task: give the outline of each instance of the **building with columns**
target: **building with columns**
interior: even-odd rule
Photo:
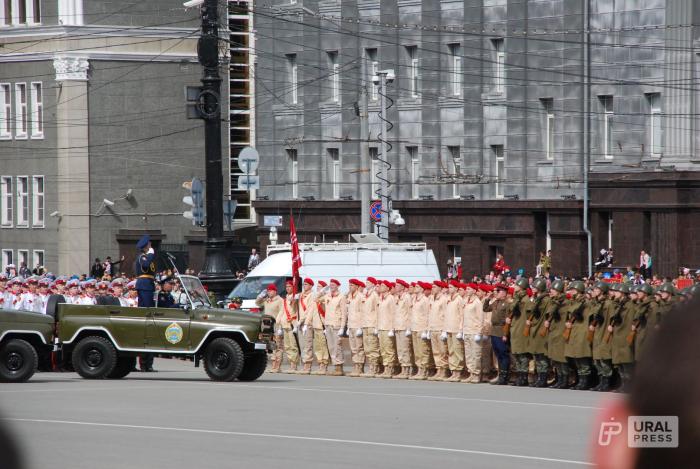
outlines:
[[[651,253],[657,273],[674,276],[679,266],[700,267],[696,228],[700,223],[700,158],[698,154],[699,73],[700,3],[695,0],[547,0],[308,0],[297,2],[276,0],[256,5],[256,142],[264,171],[255,204],[262,243],[269,237],[261,215],[297,214],[296,225],[301,241],[344,241],[360,230],[360,186],[368,183],[377,194],[379,167],[387,161],[393,209],[399,209],[406,224],[391,227],[391,241],[425,241],[435,251],[443,270],[448,260],[461,259],[465,274],[484,273],[494,262],[496,253],[503,253],[511,266],[533,272],[541,251],[552,249],[554,270],[572,276],[587,272],[589,236],[593,257],[602,248],[614,248],[617,266],[637,265],[641,249]],[[391,106],[386,114],[393,127],[385,136],[392,148],[386,155],[381,154],[378,88],[370,80],[377,71],[392,69],[397,77],[386,89]],[[361,100],[368,95],[368,142],[361,141]],[[585,194],[590,196],[588,227],[583,224]],[[368,145],[369,162],[362,164],[362,145]],[[281,227],[280,241],[288,235]]]
[[[93,258],[128,256],[124,270],[130,272],[135,240],[148,231],[157,243],[184,252],[189,241],[202,238],[201,230],[182,217],[184,190],[181,183],[204,175],[203,121],[186,119],[184,87],[200,84],[201,68],[197,62],[196,45],[200,21],[198,9],[185,11],[181,1],[161,0],[122,3],[99,0],[1,0],[0,7],[0,265],[27,263],[31,269],[38,262],[57,274],[88,272]],[[221,144],[227,146],[227,134]]]

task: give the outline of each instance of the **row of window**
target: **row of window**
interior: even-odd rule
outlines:
[[[40,250],[18,249],[16,253],[16,258],[13,249],[1,249],[2,257],[2,271],[4,272],[8,265],[13,264],[16,266],[17,274],[19,274],[19,270],[23,262],[30,270],[31,270],[37,266],[45,266],[44,260],[45,258],[45,250]],[[29,262],[30,260],[29,256],[31,251],[32,255],[32,263]]]
[[[0,27],[35,25],[41,24],[42,20],[41,0],[0,0]],[[83,25],[83,0],[58,0],[58,22],[62,25]]]
[[[0,139],[24,139],[29,137],[33,139],[43,139],[44,135],[43,114],[43,91],[41,82],[31,82],[28,89],[27,83],[17,83],[13,85],[9,83],[0,83]],[[12,94],[14,90],[14,101]]]
[[[332,199],[339,199],[341,195],[340,188],[342,181],[342,170],[339,148],[327,148],[329,182],[332,188]],[[420,198],[421,157],[418,152],[418,146],[406,146],[406,151],[411,163],[409,168],[411,189],[411,198],[416,199]],[[505,177],[505,163],[504,146],[494,144],[491,148],[494,164],[495,193],[496,197],[503,197],[503,181]],[[451,164],[451,175],[455,176],[452,186],[452,195],[455,199],[460,197],[459,188],[459,178],[461,174],[462,163],[460,146],[447,146]],[[291,198],[299,198],[299,165],[297,149],[286,149],[289,166],[289,180],[291,187]],[[370,147],[369,152],[371,163],[370,174],[372,198],[375,198],[379,190],[380,181],[378,177],[380,166],[378,147]]]
[[[33,228],[43,228],[45,224],[45,181],[44,176],[17,176],[15,185],[13,176],[0,176],[0,227],[7,228],[15,226],[19,228],[28,228],[30,211],[30,188],[31,190],[31,224]]]
[[[462,59],[462,51],[460,43],[447,44],[449,55],[449,73],[450,93],[455,96],[461,96],[463,80]],[[407,75],[409,91],[412,97],[417,98],[420,94],[421,71],[417,45],[404,46],[407,63]],[[491,39],[493,54],[493,91],[497,93],[503,93],[505,82],[505,51],[503,39]],[[327,51],[328,75],[331,101],[340,102],[340,66],[337,50]],[[290,99],[292,104],[298,104],[298,86],[299,88],[297,54],[286,54],[289,79]],[[372,83],[372,77],[378,73],[379,69],[378,52],[376,48],[365,48],[364,53],[364,66],[367,83]],[[371,101],[378,101],[378,85],[371,85],[369,92]]]

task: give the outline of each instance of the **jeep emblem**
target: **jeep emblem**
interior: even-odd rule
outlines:
[[[172,323],[166,328],[165,333],[165,337],[168,342],[172,344],[177,344],[182,340],[183,334],[183,330],[180,325],[176,323]]]

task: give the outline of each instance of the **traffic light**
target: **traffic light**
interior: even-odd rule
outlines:
[[[182,187],[188,190],[191,194],[183,197],[183,203],[184,203],[191,208],[183,213],[183,217],[192,220],[192,224],[195,226],[200,226],[204,225],[205,219],[205,212],[203,190],[203,183],[198,179],[193,177],[192,181],[187,181],[183,183]]]

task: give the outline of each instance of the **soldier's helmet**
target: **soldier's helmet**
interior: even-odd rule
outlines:
[[[573,289],[582,294],[585,290],[585,283],[579,280],[576,280],[571,283],[568,288]]]
[[[619,291],[620,287],[620,284],[616,283],[613,283],[609,285],[609,290],[615,292]]]
[[[536,289],[541,292],[546,290],[546,281],[544,281],[544,280],[539,278],[534,280],[532,284],[532,288]]]
[[[556,280],[552,283],[550,288],[560,293],[562,293],[564,290],[564,285],[563,281],[559,280]]]
[[[621,293],[625,294],[629,294],[631,291],[630,286],[627,284],[621,284],[618,289]]]
[[[653,289],[650,285],[646,284],[641,284],[643,285],[639,285],[637,291],[645,293],[647,295],[653,295],[654,293]]]
[[[516,285],[523,289],[527,289],[529,286],[528,280],[524,278],[520,278],[515,282],[515,286]]]
[[[668,293],[672,295],[676,294],[676,291],[674,287],[674,285],[668,282],[663,284],[658,288],[658,292],[661,293]]]
[[[694,297],[698,297],[700,294],[700,284],[696,284],[698,283],[695,284],[689,288],[689,294]]]

